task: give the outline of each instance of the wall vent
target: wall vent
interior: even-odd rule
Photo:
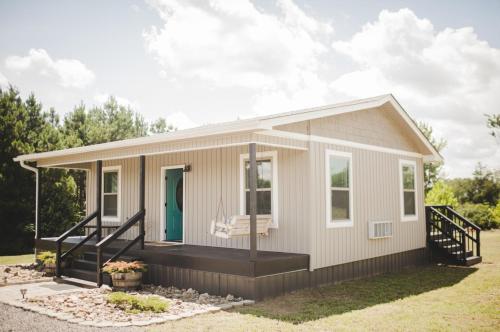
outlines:
[[[373,222],[369,222],[369,238],[372,239],[377,239],[389,237],[392,237],[393,233],[392,221],[371,221]]]

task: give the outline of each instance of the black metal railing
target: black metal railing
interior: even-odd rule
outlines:
[[[135,244],[140,241],[140,246],[142,250],[144,247],[144,236],[145,238],[144,225],[145,209],[138,212],[132,217],[123,224],[115,231],[96,244],[97,258],[97,284],[100,288],[103,282],[102,274],[102,270],[105,264],[109,262],[114,261],[122,255]],[[103,262],[103,252],[112,242],[116,240],[127,231],[139,222],[140,224],[139,230],[140,228],[139,234],[136,238],[131,241],[127,241],[127,245],[122,248],[117,252],[110,258],[105,262]]]
[[[426,206],[427,241],[436,243],[442,248],[447,250],[450,255],[461,261],[465,261],[468,256],[480,256],[480,228],[459,214],[449,206]]]
[[[99,215],[99,211],[95,211],[77,224],[72,227],[56,239],[56,276],[59,277],[61,276],[61,265],[65,258],[66,258],[76,250],[92,238],[98,234],[99,228],[91,232],[84,238],[73,246],[68,250],[62,254],[62,246],[64,241],[70,236],[74,234],[79,230],[84,229],[82,228]]]

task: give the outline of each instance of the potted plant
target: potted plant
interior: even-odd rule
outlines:
[[[122,261],[115,262],[106,263],[102,271],[111,275],[113,287],[118,288],[122,288],[126,289],[137,288],[141,285],[142,281],[142,274],[147,270],[145,264],[141,262],[137,261],[130,262]]]
[[[53,275],[55,274],[56,264],[56,255],[54,252],[48,251],[43,251],[38,254],[36,258],[37,258],[38,263],[42,266],[43,271],[49,275]],[[61,267],[64,267],[64,262],[61,262]]]

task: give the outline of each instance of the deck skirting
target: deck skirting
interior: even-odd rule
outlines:
[[[254,277],[212,272],[155,264],[150,264],[145,281],[153,284],[165,286],[173,286],[184,289],[193,288],[200,292],[223,296],[230,294],[243,297],[247,299],[260,300],[281,295],[293,291],[306,288],[338,283],[340,282],[374,276],[380,274],[399,271],[406,267],[422,265],[428,262],[428,257],[426,248],[417,249],[348,263],[326,267],[311,271],[305,269],[301,270]]]

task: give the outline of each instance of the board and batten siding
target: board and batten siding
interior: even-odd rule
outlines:
[[[228,216],[240,214],[240,155],[248,153],[247,146],[232,147],[146,156],[146,172],[145,195],[146,213],[145,224],[147,241],[162,241],[163,225],[161,218],[161,209],[165,208],[161,201],[162,167],[189,164],[193,169],[189,172],[184,173],[185,185],[184,220],[185,244],[249,249],[249,237],[237,237],[227,240],[210,235],[210,225],[216,214],[217,205],[222,191],[222,197]],[[308,162],[307,151],[258,146],[257,152],[277,151],[278,159],[278,199],[279,229],[270,229],[268,237],[258,236],[258,249],[263,250],[299,253],[309,253],[309,228],[307,202],[308,178],[307,174]],[[139,174],[139,157],[127,159],[109,160],[103,161],[103,167],[121,165],[121,224],[138,210]],[[88,179],[88,212],[95,210],[95,163],[93,163]],[[125,238],[133,238],[139,233],[136,226],[126,234]],[[107,221],[102,224],[112,224]]]
[[[310,184],[311,238],[311,268],[313,269],[381,256],[425,247],[425,223],[423,199],[423,166],[421,158],[412,158],[405,156],[351,148],[329,144],[317,143],[312,142],[310,148],[310,165],[312,182]],[[352,153],[352,160],[353,220],[353,227],[327,228],[326,223],[326,174],[325,149]],[[416,161],[417,165],[416,181],[417,185],[417,209],[418,221],[401,222],[400,181],[399,163],[400,159]],[[368,232],[368,226],[370,221],[391,221],[393,226],[393,237],[378,239],[369,239]]]
[[[310,141],[309,146],[309,169],[311,182],[309,184],[310,238],[310,266],[312,270],[328,266],[341,264],[425,247],[425,228],[423,178],[423,159],[414,157],[326,143]],[[423,145],[412,137],[408,126],[396,113],[393,109],[387,106],[339,115],[330,117],[280,126],[275,129],[304,134],[402,150],[410,152],[429,153]],[[326,165],[325,156],[326,150],[332,150],[352,153],[353,226],[342,228],[326,228]],[[409,222],[401,222],[400,182],[399,159],[416,161],[417,167],[416,175],[418,220]],[[370,221],[392,221],[393,233],[392,237],[380,239],[369,239],[368,234]]]

